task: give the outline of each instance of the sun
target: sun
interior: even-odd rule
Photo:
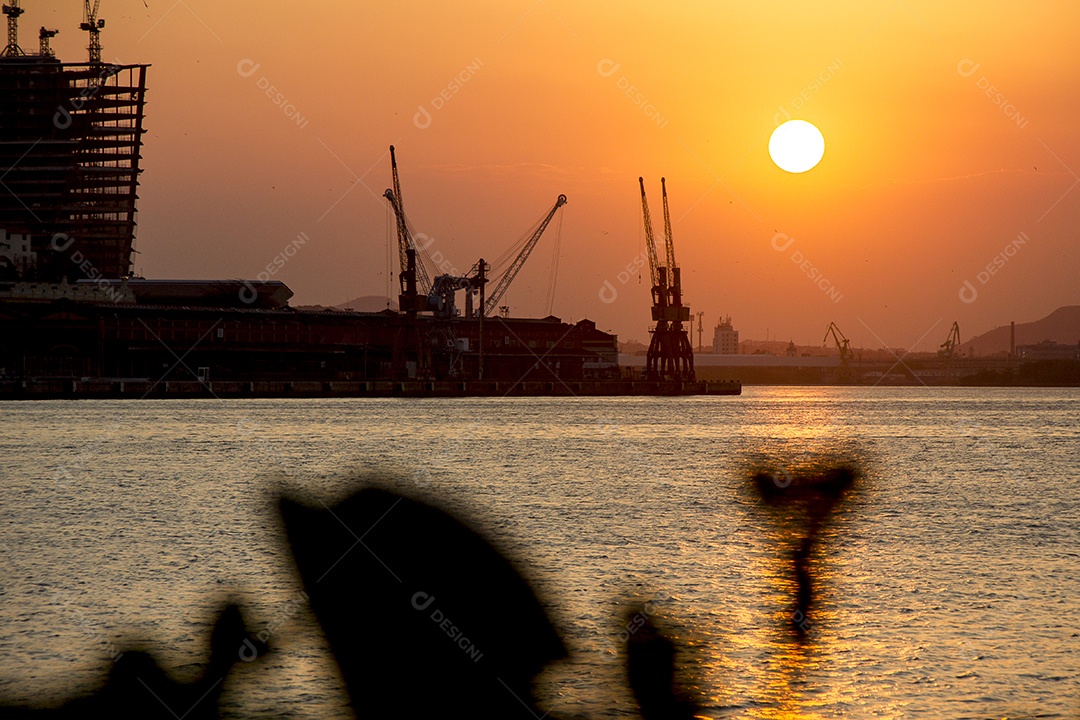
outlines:
[[[803,120],[790,120],[778,126],[773,132],[769,142],[769,153],[774,163],[783,170],[792,173],[803,173],[815,167],[823,157],[825,146],[823,135],[813,124]]]

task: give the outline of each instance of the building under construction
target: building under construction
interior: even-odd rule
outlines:
[[[385,194],[397,220],[401,287],[397,309],[376,313],[290,308],[291,290],[277,281],[149,280],[132,276],[137,202],[149,66],[102,63],[100,3],[86,0],[80,29],[89,35],[87,62],[61,63],[48,45],[58,31],[41,27],[38,47],[29,52],[19,46],[18,23],[23,11],[15,0],[3,8],[8,24],[8,41],[0,58],[0,333],[0,397],[89,397],[310,395],[426,395],[735,393],[738,384],[705,386],[687,375],[658,377],[642,382],[620,377],[616,336],[600,331],[588,319],[570,325],[550,316],[540,319],[511,318],[501,300],[553,218],[568,200],[564,194],[500,261],[479,260],[465,276],[431,275],[405,215],[395,156],[392,163],[393,186]]]
[[[23,9],[15,2],[2,6],[8,22],[8,41],[0,58],[0,170],[0,279],[57,282],[69,276],[116,278],[130,275],[136,224],[136,206],[144,117],[147,65],[112,65],[100,61],[100,30],[103,25],[93,8],[80,27],[91,28],[91,58],[85,63],[61,63],[52,53],[48,40],[58,32],[41,27],[37,52],[27,53],[18,45],[18,21]]]

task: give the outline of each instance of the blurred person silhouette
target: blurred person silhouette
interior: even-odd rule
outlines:
[[[150,654],[136,649],[123,652],[116,660],[103,687],[93,695],[75,699],[58,708],[39,709],[11,707],[0,707],[0,720],[71,720],[93,718],[128,720],[177,720],[208,720],[220,717],[219,702],[224,680],[233,665],[246,657],[265,653],[269,649],[248,631],[240,610],[236,605],[227,605],[221,612],[211,633],[209,660],[200,677],[190,683],[179,683],[173,680]]]

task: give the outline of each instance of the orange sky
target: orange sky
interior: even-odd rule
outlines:
[[[1079,303],[1080,149],[1080,58],[1074,38],[1080,11],[1070,2],[944,4],[919,0],[828,3],[782,2],[581,3],[558,0],[479,2],[318,3],[103,0],[105,60],[152,63],[136,269],[148,277],[254,278],[302,232],[308,239],[274,276],[293,287],[296,305],[386,293],[388,145],[397,145],[406,207],[412,222],[458,270],[499,255],[565,193],[555,314],[573,321],[587,316],[625,339],[648,340],[648,277],[619,275],[643,250],[637,176],[644,175],[660,232],[659,177],[667,176],[685,297],[709,328],[728,313],[744,338],[775,337],[816,345],[832,320],[858,345],[935,348],[958,319],[965,339],[1002,323],[1037,319],[1060,305]],[[766,147],[775,122],[788,116],[812,121],[823,131],[828,149],[821,165],[804,175],[788,175],[771,164]],[[39,24],[62,29],[52,45],[65,61],[85,58],[79,3],[25,3],[22,41],[32,47]],[[543,316],[554,240],[554,224],[505,298],[518,315]],[[618,291],[613,303],[600,299],[606,281]],[[279,106],[265,91],[270,84],[286,102]]]

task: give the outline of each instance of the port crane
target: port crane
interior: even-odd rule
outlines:
[[[840,356],[840,365],[841,373],[845,373],[849,371],[851,362],[854,358],[854,354],[850,347],[850,342],[834,322],[830,322],[826,330],[825,336],[823,340],[823,348],[831,336],[835,343]]]
[[[414,314],[428,309],[428,296],[431,291],[432,283],[422,261],[417,255],[417,248],[408,225],[404,210],[399,175],[394,146],[390,146],[393,188],[385,190],[384,196],[390,204],[395,214],[398,243],[400,296],[399,294],[399,309],[404,312]]]
[[[652,319],[656,324],[652,330],[649,348],[647,354],[646,379],[654,381],[695,381],[692,347],[682,323],[690,321],[690,307],[682,305],[681,272],[675,260],[674,248],[665,179],[661,178],[665,238],[666,264],[661,264],[658,256],[643,178],[639,177],[639,182],[653,300]]]
[[[399,310],[404,313],[405,317],[398,331],[393,348],[392,365],[395,374],[401,378],[429,378],[432,359],[430,342],[426,342],[420,331],[416,316],[418,312],[427,310],[431,283],[424,266],[417,256],[417,249],[407,222],[402,203],[400,182],[394,146],[390,146],[393,187],[384,193],[395,214],[400,265],[399,280],[400,287]],[[423,291],[418,293],[418,284]]]
[[[416,243],[405,214],[395,148],[391,146],[392,187],[383,193],[395,214],[399,262],[399,309],[405,317],[395,342],[393,364],[399,374],[409,377],[430,377],[432,365],[432,344],[453,355],[458,346],[451,327],[444,325],[432,329],[432,337],[425,342],[416,317],[419,312],[432,312],[435,318],[450,319],[459,315],[455,305],[456,291],[466,290],[466,317],[480,317],[482,342],[482,319],[490,316],[521,269],[556,213],[567,201],[566,195],[559,195],[554,205],[531,232],[507,269],[499,278],[491,297],[486,297],[489,265],[482,257],[465,276],[443,274],[431,279],[421,255],[424,249]],[[478,308],[473,310],[473,296],[479,294]],[[479,370],[482,378],[482,357]]]
[[[100,64],[102,60],[102,49],[100,37],[101,30],[105,27],[105,20],[97,17],[100,5],[100,0],[94,0],[93,4],[90,0],[84,0],[84,18],[80,26],[81,30],[88,32],[89,36],[89,43],[88,50],[90,64]]]
[[[486,296],[489,264],[482,259],[464,277],[444,274],[431,279],[420,253],[424,249],[417,246],[405,215],[395,148],[390,146],[393,188],[386,190],[384,194],[395,214],[398,243],[400,292],[399,309],[407,314],[430,311],[437,317],[448,318],[456,316],[455,295],[458,290],[466,290],[466,316],[471,317],[482,313],[484,317],[490,317],[505,293],[518,274],[556,213],[567,201],[566,195],[559,195],[555,204],[541,220],[525,241],[523,246],[499,280],[490,296]],[[478,309],[474,314],[472,298],[478,292],[480,297]]]
[[[938,351],[938,356],[943,359],[948,360],[953,360],[961,344],[958,322],[954,321],[950,330],[949,334],[944,343],[942,343]]]
[[[418,312],[433,311],[437,317],[453,317],[456,313],[454,306],[455,291],[463,289],[473,290],[476,283],[475,278],[441,275],[431,280],[421,255],[422,249],[417,246],[405,215],[395,147],[390,145],[392,176],[392,188],[386,190],[384,194],[395,214],[398,245],[400,294],[399,299],[399,309],[403,312],[414,315]],[[471,306],[471,291],[468,299]]]
[[[24,56],[25,54],[18,43],[18,18],[26,11],[20,5],[20,0],[11,0],[11,4],[3,4],[2,8],[2,12],[7,18],[7,44],[0,53],[0,57],[11,57]]]
[[[825,346],[831,334],[837,348],[843,364],[853,359],[853,352],[850,348],[850,342],[834,322],[830,322],[826,330],[825,336],[823,340],[823,346]]]

